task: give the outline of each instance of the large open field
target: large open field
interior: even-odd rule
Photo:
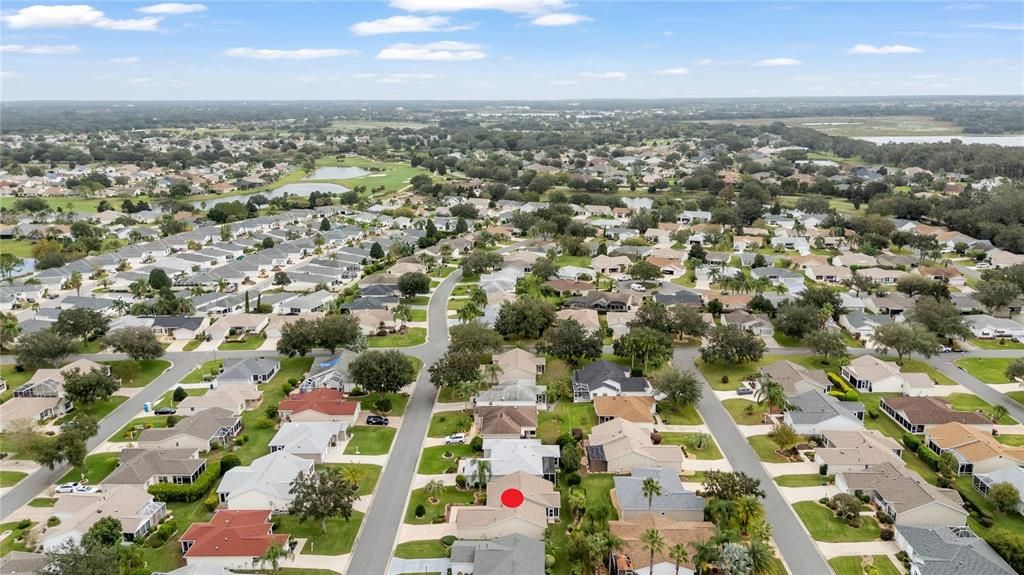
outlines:
[[[829,135],[851,137],[892,136],[927,136],[960,134],[962,130],[953,123],[940,121],[926,116],[847,117],[770,118],[760,118],[714,121],[708,123],[728,123],[746,125],[760,125],[780,121],[791,127],[802,127],[811,128]]]
[[[361,157],[347,157],[340,160],[333,158],[322,158],[316,161],[316,167],[357,167],[375,172],[358,178],[330,180],[303,180],[309,182],[319,182],[340,184],[350,188],[357,186],[365,186],[370,190],[383,186],[385,192],[396,192],[408,185],[409,180],[416,175],[429,173],[425,169],[412,167],[406,163],[390,162],[383,162]]]

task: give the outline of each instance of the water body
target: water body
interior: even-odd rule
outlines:
[[[326,180],[347,179],[358,178],[372,173],[358,167],[323,167],[315,170],[314,173],[303,179],[306,180]]]
[[[1024,134],[1019,135],[978,136],[962,135],[926,136],[888,136],[858,137],[857,139],[879,144],[896,143],[942,143],[949,142],[954,139],[959,140],[965,144],[989,144],[1012,147],[1024,147]]]
[[[247,202],[249,197],[258,194],[270,199],[287,195],[294,196],[308,196],[315,191],[323,193],[338,194],[350,191],[347,187],[338,184],[326,183],[291,183],[269,191],[250,193],[252,194],[235,195],[201,201],[192,201],[192,205],[199,206],[204,205],[208,209],[221,203],[236,201],[243,203]]]

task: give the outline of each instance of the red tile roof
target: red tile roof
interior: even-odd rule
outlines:
[[[188,558],[213,557],[261,557],[272,544],[283,545],[289,540],[289,534],[272,534],[273,527],[270,522],[271,510],[232,511],[222,510],[216,513],[209,523],[193,523],[179,540],[193,543],[184,556]]]
[[[294,394],[279,404],[279,411],[285,413],[297,413],[310,410],[329,415],[354,415],[360,403],[345,399],[345,394],[337,390],[325,388],[301,394]]]

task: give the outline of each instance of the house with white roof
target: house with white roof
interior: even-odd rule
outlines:
[[[282,513],[287,511],[294,497],[290,492],[294,482],[299,475],[314,473],[314,460],[302,458],[284,451],[276,451],[256,459],[249,466],[240,466],[232,468],[225,473],[217,489],[219,501],[226,508],[232,510],[246,510],[269,509],[275,512]]]

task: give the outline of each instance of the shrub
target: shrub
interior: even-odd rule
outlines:
[[[722,384],[728,384],[729,382],[729,376],[727,375],[723,375],[720,380]]]
[[[545,569],[549,569],[554,566],[556,562],[556,558],[550,554],[545,554]]]
[[[746,405],[744,409],[744,413],[749,416],[753,415],[755,408],[753,404],[748,404],[750,405]]]
[[[994,522],[992,518],[984,516],[978,519],[979,524],[986,528],[990,528],[994,526]]]
[[[574,441],[578,442],[582,441],[583,437],[583,433],[581,428],[572,428],[571,433],[572,437]]]
[[[294,378],[290,378],[287,380],[287,384],[292,386],[293,387],[297,385],[298,383],[298,379],[293,377]]]
[[[451,547],[455,541],[456,537],[452,535],[446,535],[441,537],[440,541],[443,545],[447,547]]]
[[[290,383],[285,383],[282,387],[282,391],[285,396],[288,396],[294,389],[294,385]]]
[[[145,546],[152,548],[159,548],[166,542],[166,538],[158,531],[148,537],[145,542]]]
[[[883,528],[880,533],[881,541],[892,541],[894,538],[894,530],[890,528]]]
[[[846,524],[852,528],[860,528],[862,524],[861,519],[859,515],[855,515],[851,517],[846,518]]]
[[[417,518],[421,518],[425,515],[426,511],[425,507],[421,504],[417,504],[417,505],[414,511],[415,515]]]
[[[173,415],[168,415],[166,419],[166,427],[171,428],[175,427],[176,424],[181,420],[181,416]]]
[[[237,455],[233,454],[228,454],[223,457],[220,462],[220,472],[222,476],[228,471],[233,468],[241,465],[240,459]]]
[[[188,484],[156,483],[148,488],[148,492],[161,502],[194,502],[199,500],[207,494],[220,476],[220,461],[214,461],[207,466],[194,483]]]
[[[869,409],[868,414],[870,419],[873,420],[877,420],[880,415],[879,411],[875,409],[871,408],[873,409]]]
[[[876,517],[879,523],[886,524],[893,524],[893,518],[885,512],[881,511],[876,511]]]
[[[467,481],[465,476],[461,474],[457,474],[455,480],[455,482],[458,488],[465,489]]]
[[[822,497],[817,501],[821,504],[827,507],[831,507],[831,500],[827,497]]]
[[[580,485],[581,481],[580,475],[576,472],[571,472],[566,475],[566,484],[572,487]]]
[[[819,474],[823,476],[827,476],[828,474],[828,464],[824,463],[823,463],[819,465]]]
[[[921,445],[922,441],[912,434],[908,433],[904,433],[902,436],[902,441],[905,446],[912,451],[916,452],[918,448]]]
[[[216,510],[220,502],[218,493],[214,492],[210,492],[204,500],[204,504],[208,511],[212,511]]]
[[[851,391],[854,391],[845,380],[844,380],[837,374],[833,372],[828,373],[828,379],[832,382],[834,390],[838,390],[845,394]]]
[[[845,401],[854,402],[859,401],[859,393],[854,390],[850,390],[845,393]]]
[[[173,401],[177,403],[183,400],[188,397],[187,391],[183,388],[179,386],[174,389],[172,396]]]
[[[940,461],[939,456],[934,453],[931,449],[922,446],[917,451],[918,454],[924,462],[930,466],[934,470],[938,470],[940,466]]]
[[[46,524],[48,528],[56,527],[56,526],[60,525],[61,522],[59,518],[55,516],[52,516],[48,519]]]
[[[365,394],[361,387],[357,386],[354,386],[350,393],[351,396],[360,396],[365,395]]]
[[[382,413],[389,413],[392,409],[392,402],[390,398],[385,397],[377,400],[374,404],[376,410]]]
[[[953,485],[953,481],[948,477],[944,475],[939,475],[936,479],[936,485],[941,488],[948,488]]]
[[[279,409],[278,405],[272,405],[267,406],[264,411],[267,418],[272,420],[276,420],[279,413]]]
[[[482,436],[478,435],[472,438],[470,442],[470,446],[472,450],[477,451],[477,452],[482,451],[483,445],[483,440]]]
[[[661,435],[656,432],[652,432],[650,435],[651,442],[655,445],[659,445],[661,444],[663,439]]]
[[[28,519],[21,519],[17,524],[16,528],[20,530],[25,530],[32,526],[32,521]]]

